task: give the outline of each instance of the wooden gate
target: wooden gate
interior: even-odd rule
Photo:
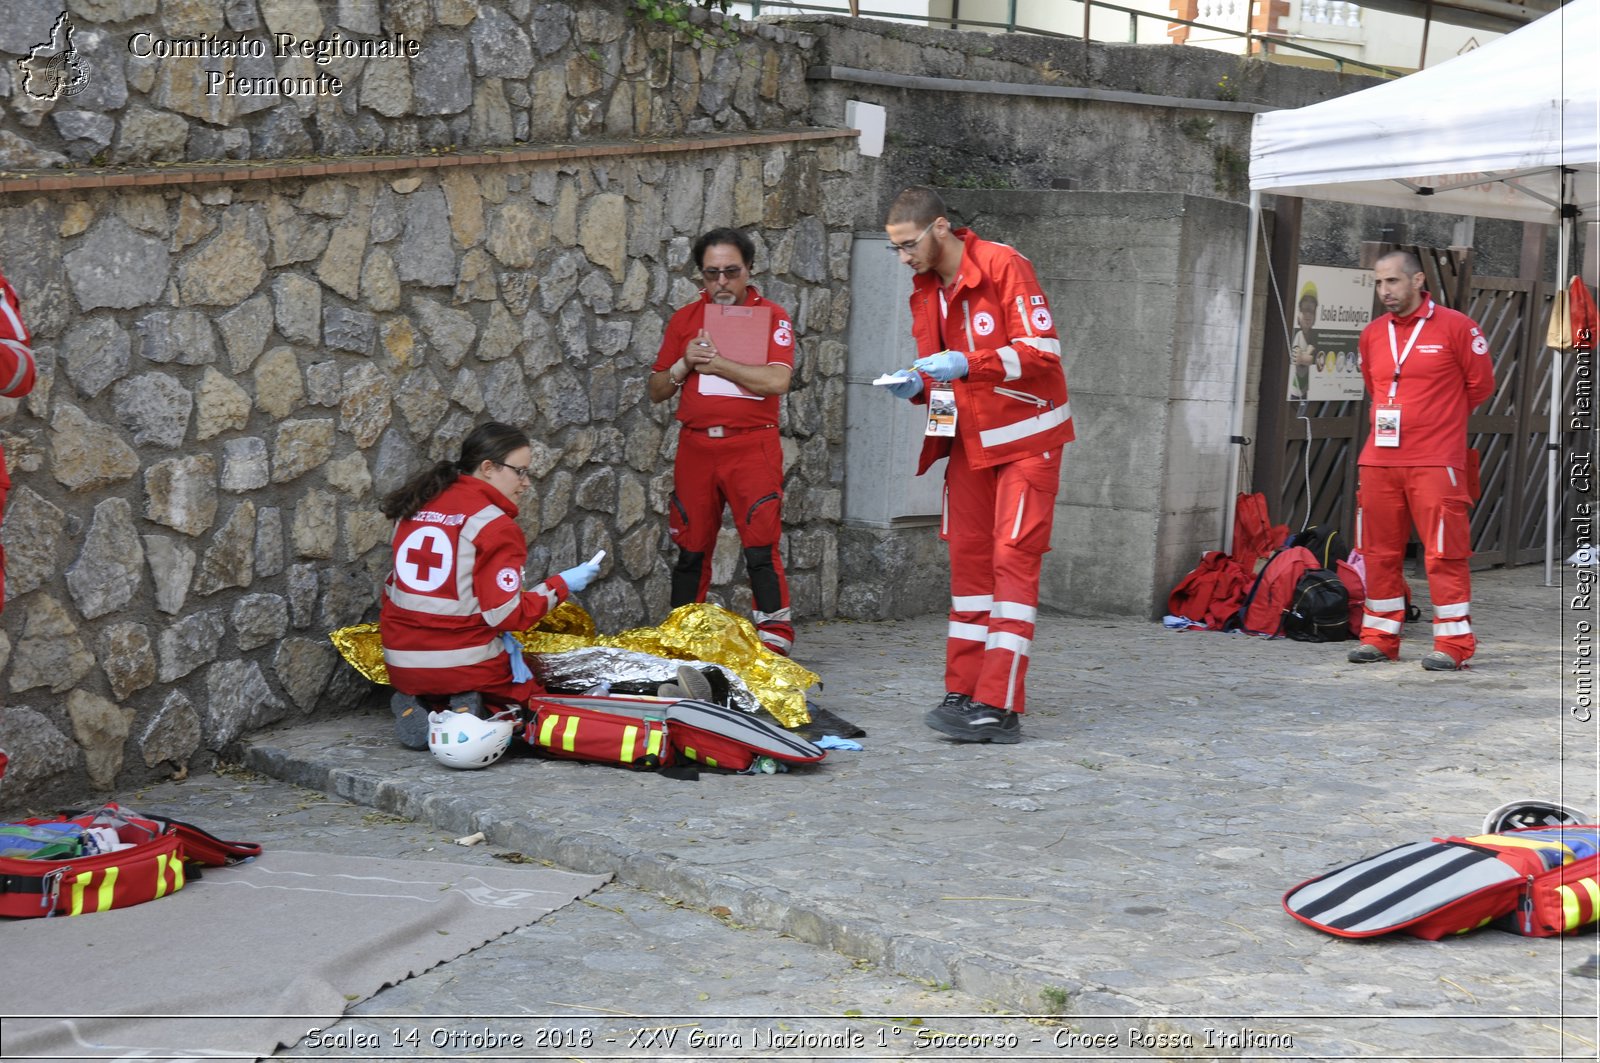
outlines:
[[[1469,421],[1469,445],[1479,452],[1481,497],[1472,514],[1474,566],[1515,565],[1544,560],[1544,525],[1547,508],[1546,481],[1551,358],[1543,342],[1549,302],[1531,282],[1510,278],[1481,277],[1474,280],[1465,312],[1479,323],[1489,341],[1495,364],[1496,392],[1480,406]]]

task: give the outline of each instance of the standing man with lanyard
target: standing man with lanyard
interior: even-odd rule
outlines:
[[[692,247],[693,258],[705,285],[698,298],[672,315],[647,384],[648,397],[658,403],[679,395],[676,417],[680,422],[668,531],[680,551],[671,575],[671,607],[705,600],[712,573],[711,561],[725,506],[732,509],[752,590],[752,618],[762,643],[771,651],[788,657],[795,639],[788,588],[781,557],[783,460],[778,428],[781,397],[789,391],[794,355],[793,321],[784,309],[762,298],[749,281],[755,246],[745,232],[722,227],[703,234]],[[722,351],[707,322],[708,313],[717,317],[712,326],[743,330],[742,349]],[[749,308],[740,314],[725,313],[723,308]]]
[[[944,699],[924,717],[929,727],[961,742],[1020,742],[1027,666],[1035,625],[1042,554],[1048,550],[1064,444],[1075,438],[1059,341],[1048,303],[1028,260],[1010,246],[982,240],[971,230],[950,225],[942,198],[931,189],[912,186],[892,202],[885,225],[890,250],[915,271],[910,302],[913,335],[920,358],[882,383],[893,395],[929,406],[929,424],[916,472],[919,476],[941,457],[948,457],[941,536],[949,544],[951,597]]]
[[[1372,428],[1360,457],[1356,545],[1365,558],[1367,581],[1360,645],[1348,655],[1353,664],[1398,660],[1406,603],[1402,564],[1412,524],[1422,544],[1433,609],[1433,648],[1420,663],[1428,671],[1457,671],[1474,653],[1476,644],[1470,621],[1470,506],[1467,424],[1470,411],[1495,391],[1490,345],[1475,321],[1458,312],[1438,305],[1428,293],[1420,260],[1411,252],[1393,251],[1378,259],[1374,269],[1375,293],[1389,312],[1368,325],[1360,335],[1361,373],[1373,406]]]

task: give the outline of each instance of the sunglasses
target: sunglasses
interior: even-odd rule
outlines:
[[[744,272],[744,266],[731,266],[723,268],[705,268],[701,270],[701,276],[708,282],[714,282],[721,278],[732,279]]]

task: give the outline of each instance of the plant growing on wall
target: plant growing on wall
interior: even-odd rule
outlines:
[[[696,44],[708,47],[723,47],[736,43],[736,35],[723,25],[709,30],[691,20],[691,8],[695,5],[686,0],[633,0],[633,8],[641,18],[666,28]],[[731,0],[697,0],[697,6],[706,11],[714,10],[723,14],[727,13]]]

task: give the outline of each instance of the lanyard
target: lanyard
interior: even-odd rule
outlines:
[[[955,279],[948,286],[937,280],[940,312],[938,321],[940,334],[940,341],[946,349],[954,349],[949,341],[946,329],[946,323],[950,310],[949,300],[959,288],[961,277],[959,273]],[[971,338],[969,334],[966,343],[970,346]]]
[[[1426,315],[1420,316],[1415,324],[1403,350],[1396,350],[1397,338],[1393,315],[1391,315],[1388,324],[1389,341],[1392,355],[1395,361],[1395,368],[1388,394],[1388,402],[1393,403],[1396,394],[1401,368],[1409,355],[1427,319]]]

